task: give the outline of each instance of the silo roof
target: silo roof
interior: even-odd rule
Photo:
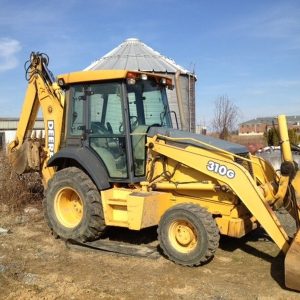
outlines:
[[[136,38],[128,38],[122,43],[111,51],[104,55],[104,56],[90,65],[84,70],[101,70],[116,69],[125,70],[123,69],[131,70],[135,70],[153,72],[160,72],[175,73],[179,71],[183,74],[190,74],[192,73],[177,64],[171,59],[164,56]]]

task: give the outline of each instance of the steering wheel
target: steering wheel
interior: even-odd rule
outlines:
[[[138,124],[138,120],[137,116],[130,116],[130,123],[132,132],[135,128],[136,128]]]
[[[106,126],[109,133],[113,134],[113,129],[110,123],[111,122],[106,122]]]
[[[130,116],[130,123],[131,131],[132,131],[136,128],[138,124],[138,120],[137,116]],[[119,131],[120,133],[124,133],[124,126],[123,122],[122,122],[119,127]]]
[[[103,125],[99,122],[92,122],[91,124],[91,128],[93,133],[105,134],[110,133],[108,129]]]
[[[162,125],[158,123],[154,123],[148,126],[150,127],[148,128],[153,127],[162,127]]]

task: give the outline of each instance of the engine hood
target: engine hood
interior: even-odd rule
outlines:
[[[190,138],[191,140],[183,140],[179,142],[181,143],[191,145],[198,147],[201,147],[209,149],[213,149],[213,147],[216,147],[235,154],[246,153],[250,151],[244,146],[234,143],[204,135],[183,131],[178,130],[169,128],[159,127],[151,127],[146,135],[149,137],[154,137],[155,135],[159,135],[168,137],[173,138]],[[200,144],[193,140],[196,140],[206,144],[201,146]],[[210,144],[212,147],[209,147]]]

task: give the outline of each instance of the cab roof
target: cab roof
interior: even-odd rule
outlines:
[[[57,80],[62,79],[63,79],[65,84],[94,81],[121,79],[126,78],[128,73],[145,74],[152,77],[157,77],[162,78],[160,77],[169,78],[166,76],[160,76],[156,74],[144,72],[135,71],[123,70],[93,70],[91,71],[83,71],[75,72],[59,75],[57,76]]]

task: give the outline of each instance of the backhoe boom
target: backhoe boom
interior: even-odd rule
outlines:
[[[10,160],[16,172],[20,174],[31,171],[42,171],[44,184],[53,176],[53,172],[52,168],[46,168],[48,159],[59,149],[62,132],[64,99],[64,94],[56,82],[53,82],[50,76],[51,72],[47,68],[48,60],[45,55],[38,53],[31,53],[29,64],[26,75],[28,80],[28,85],[18,126],[15,140],[9,144],[8,149]],[[32,137],[32,131],[40,108],[42,112],[45,128],[45,140]]]

